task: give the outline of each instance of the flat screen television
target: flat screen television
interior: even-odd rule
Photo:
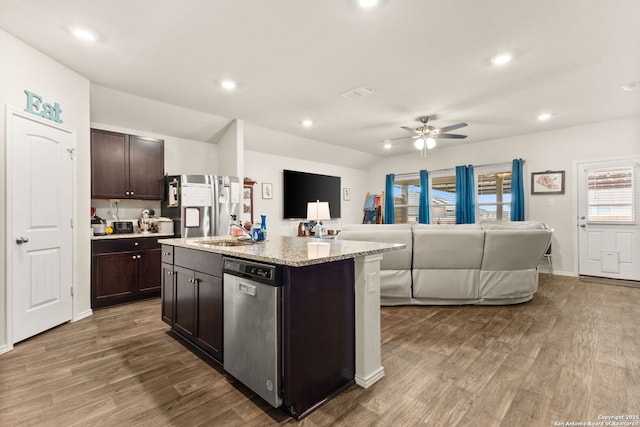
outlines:
[[[288,170],[283,170],[283,219],[305,219],[307,215],[307,203],[316,200],[329,203],[330,213],[332,219],[341,218],[341,178],[339,177]]]

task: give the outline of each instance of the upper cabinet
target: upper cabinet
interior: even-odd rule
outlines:
[[[162,200],[164,196],[164,141],[162,140],[96,129],[91,129],[91,188],[92,198],[117,199],[133,199]]]

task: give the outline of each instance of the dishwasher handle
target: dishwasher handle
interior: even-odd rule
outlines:
[[[238,282],[238,288],[239,292],[243,293],[250,296],[256,296],[256,286],[252,285],[246,283]]]

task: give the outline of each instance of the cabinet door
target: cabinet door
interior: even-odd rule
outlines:
[[[92,198],[123,198],[128,197],[125,193],[128,188],[128,173],[125,167],[125,162],[128,150],[128,136],[123,134],[93,129],[91,131],[91,194]]]
[[[137,199],[153,199],[162,200],[164,197],[164,142],[161,140],[136,136],[129,136],[129,164],[128,168],[129,176],[129,197]]]
[[[170,264],[162,263],[162,292],[161,290],[162,298],[162,303],[161,307],[162,313],[162,320],[168,324],[173,326],[174,317],[175,285],[174,267]]]
[[[97,254],[92,257],[92,308],[98,308],[119,303],[124,302],[136,292],[137,286],[137,253],[131,252],[115,253]]]
[[[146,250],[139,253],[140,258],[138,258],[138,289],[140,293],[152,293],[160,291],[162,278],[161,275],[161,265],[162,251],[159,249]]]
[[[197,288],[196,332],[195,341],[201,348],[218,360],[222,361],[223,314],[222,285],[222,279],[218,277],[196,272],[195,276]]]
[[[196,294],[196,286],[193,271],[176,266],[174,266],[175,293],[174,316],[174,330],[190,340],[194,339],[195,326]]]

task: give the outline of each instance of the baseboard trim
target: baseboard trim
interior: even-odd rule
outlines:
[[[83,312],[77,314],[72,321],[73,322],[75,322],[84,319],[84,318],[92,316],[93,312],[91,309],[90,309]]]
[[[0,346],[0,354],[3,354],[9,352],[12,348],[5,344],[5,345]]]
[[[373,372],[365,378],[358,375],[355,376],[355,380],[356,384],[366,389],[375,383],[383,377],[384,377],[384,369],[382,366]]]
[[[640,288],[640,281],[636,281],[620,279],[608,278],[593,276],[579,276],[581,282],[594,283],[609,285],[621,286],[628,287],[636,288]]]

